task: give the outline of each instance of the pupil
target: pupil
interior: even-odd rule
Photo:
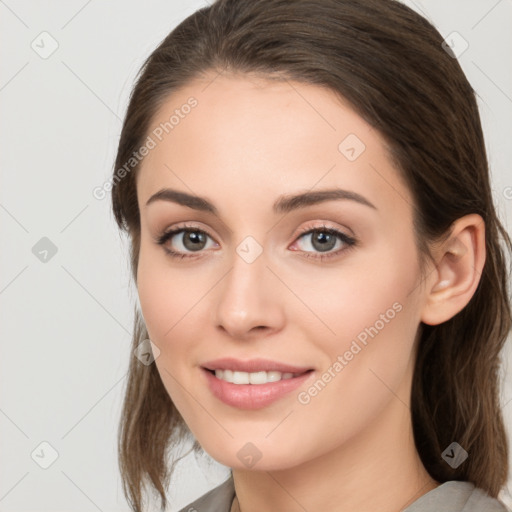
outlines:
[[[198,244],[204,244],[205,240],[203,239],[205,238],[203,233],[193,232],[185,232],[184,244],[187,249],[192,250],[198,250]]]
[[[323,251],[327,251],[331,249],[335,246],[336,238],[332,234],[325,232],[319,231],[321,232],[316,232],[316,236],[313,237],[313,246],[318,250]],[[318,241],[320,244],[319,246],[315,246]]]

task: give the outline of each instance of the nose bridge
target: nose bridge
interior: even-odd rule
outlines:
[[[283,320],[282,304],[277,299],[275,278],[267,267],[268,259],[263,247],[251,237],[246,237],[236,248],[233,254],[231,269],[225,277],[219,288],[216,310],[216,325],[223,328],[234,337],[245,337],[252,329],[264,327],[271,330],[279,329]]]

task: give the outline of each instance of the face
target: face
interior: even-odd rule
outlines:
[[[172,94],[153,120],[151,138],[155,144],[143,161],[136,183],[141,219],[141,241],[137,281],[141,308],[151,341],[161,350],[155,362],[167,392],[197,440],[212,457],[229,467],[248,467],[244,455],[259,456],[258,469],[288,468],[347,445],[357,435],[375,425],[397,395],[408,404],[415,337],[421,314],[420,268],[414,239],[411,195],[391,163],[381,136],[331,91],[317,86],[236,76],[209,75]],[[204,367],[249,371],[216,376]],[[267,360],[251,366],[242,365],[257,359]],[[186,195],[202,197],[185,203]],[[237,360],[221,364],[221,357]],[[291,197],[307,193],[300,201]]]

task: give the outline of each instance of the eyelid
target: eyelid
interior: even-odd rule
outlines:
[[[187,222],[182,223],[174,224],[163,229],[156,233],[152,238],[157,242],[162,239],[168,237],[168,235],[176,232],[183,231],[192,231],[203,232],[209,236],[213,239],[215,238],[209,233],[208,229],[197,224],[191,224]]]
[[[344,229],[331,224],[327,221],[315,221],[322,223],[319,225],[313,224],[309,224],[305,226],[300,228],[294,235],[294,239],[296,239],[303,235],[312,231],[328,231],[336,232],[340,234],[349,239],[353,239],[356,240],[354,236],[344,231]],[[353,233],[351,229],[345,228],[352,233]]]

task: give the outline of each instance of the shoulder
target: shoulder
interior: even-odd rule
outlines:
[[[402,512],[511,512],[502,502],[490,496],[483,490],[474,486],[471,482],[457,481],[448,481],[425,494],[406,508]],[[229,512],[235,495],[232,474],[228,479],[179,511],[180,512]]]
[[[200,497],[182,509],[178,512],[229,512],[235,495],[234,484],[232,474],[228,479],[221,484]]]
[[[406,508],[403,512],[511,512],[501,501],[490,496],[482,489],[475,487],[473,483],[465,481],[447,481],[422,496]]]

